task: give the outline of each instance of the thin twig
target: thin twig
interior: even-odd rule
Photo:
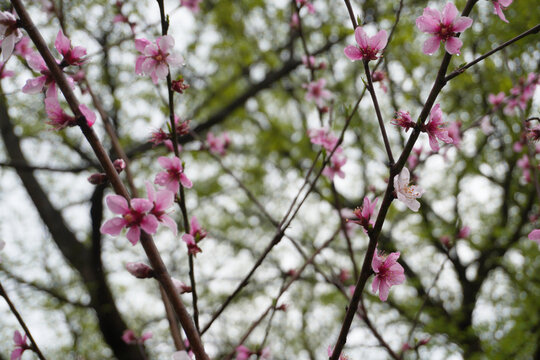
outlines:
[[[11,311],[17,319],[32,344],[31,350],[35,352],[38,357],[42,360],[46,360],[39,348],[28,328],[24,321],[7,294],[0,281],[0,294],[5,300],[9,307]]]

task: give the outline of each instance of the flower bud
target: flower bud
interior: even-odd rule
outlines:
[[[147,265],[143,263],[141,263],[131,262],[126,264],[126,268],[130,274],[136,277],[137,278],[143,279],[147,278],[151,278],[155,275],[154,274],[153,270]]]
[[[106,174],[102,173],[95,173],[91,175],[86,179],[93,185],[98,185],[102,184],[106,182],[108,178]]]
[[[117,173],[121,173],[126,167],[126,164],[124,160],[122,159],[116,159],[113,163],[114,166]]]
[[[192,290],[191,286],[189,286],[178,280],[174,278],[172,278],[172,281],[175,287],[180,294],[187,293],[191,292]]]
[[[184,90],[188,89],[190,87],[189,85],[184,83],[184,79],[182,78],[178,79],[180,80],[173,80],[172,82],[171,89],[176,92],[182,94],[183,94]]]

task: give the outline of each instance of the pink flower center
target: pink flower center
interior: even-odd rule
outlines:
[[[373,49],[369,46],[365,48],[360,48],[360,50],[364,59],[372,60],[376,60],[378,58],[377,55],[378,50],[377,49]]]
[[[455,36],[455,32],[453,30],[453,26],[452,24],[446,25],[441,24],[440,27],[440,28],[437,34],[441,40],[443,42],[447,40],[451,37]]]
[[[136,226],[140,224],[143,218],[143,214],[140,213],[130,208],[130,212],[122,216],[128,222],[127,227]]]

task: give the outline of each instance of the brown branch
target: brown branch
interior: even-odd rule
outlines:
[[[47,65],[52,76],[64,95],[71,109],[77,118],[77,123],[99,160],[110,180],[115,192],[129,200],[129,194],[120,179],[107,153],[92,128],[87,125],[84,117],[78,109],[79,103],[61,70],[49,50],[45,41],[33,23],[21,0],[12,0],[11,2],[19,15],[21,25],[27,32]],[[156,274],[156,278],[164,288],[186,333],[197,359],[204,360],[210,359],[205,352],[203,345],[190,317],[173,284],[170,276],[155,245],[151,236],[143,232],[141,236],[141,243]]]

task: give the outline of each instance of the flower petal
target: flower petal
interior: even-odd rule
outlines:
[[[440,38],[436,36],[435,36],[428,39],[424,42],[422,50],[424,54],[431,55],[437,51],[439,49],[440,45]]]
[[[460,17],[454,22],[453,29],[456,32],[462,32],[468,28],[472,25],[473,21],[471,18],[467,17]]]
[[[130,227],[126,235],[128,239],[132,244],[132,245],[136,245],[140,238],[140,230],[139,226],[134,226]]]
[[[141,228],[146,232],[149,234],[154,234],[157,230],[159,224],[157,218],[153,215],[151,214],[147,214],[149,215],[144,216],[141,222]]]
[[[107,205],[112,212],[118,214],[124,214],[128,212],[129,208],[127,200],[122,196],[118,195],[109,195],[106,199],[106,201]]]
[[[100,231],[103,234],[108,234],[114,236],[115,236],[119,235],[122,230],[127,224],[127,223],[124,219],[119,217],[115,217],[107,221],[101,226]]]
[[[363,29],[363,28],[359,26],[355,30],[355,39],[358,44],[360,48],[367,48],[369,44],[368,43],[368,39],[367,35]]]
[[[463,44],[461,40],[455,37],[450,37],[446,42],[445,47],[446,51],[451,54],[460,54],[460,49],[462,45]]]
[[[448,25],[452,24],[452,23],[458,14],[458,11],[456,7],[452,2],[448,2],[445,6],[442,13],[442,22],[444,25]]]
[[[153,207],[153,203],[146,199],[140,198],[135,198],[131,200],[131,207],[136,211],[140,213],[144,213],[150,211]]]

